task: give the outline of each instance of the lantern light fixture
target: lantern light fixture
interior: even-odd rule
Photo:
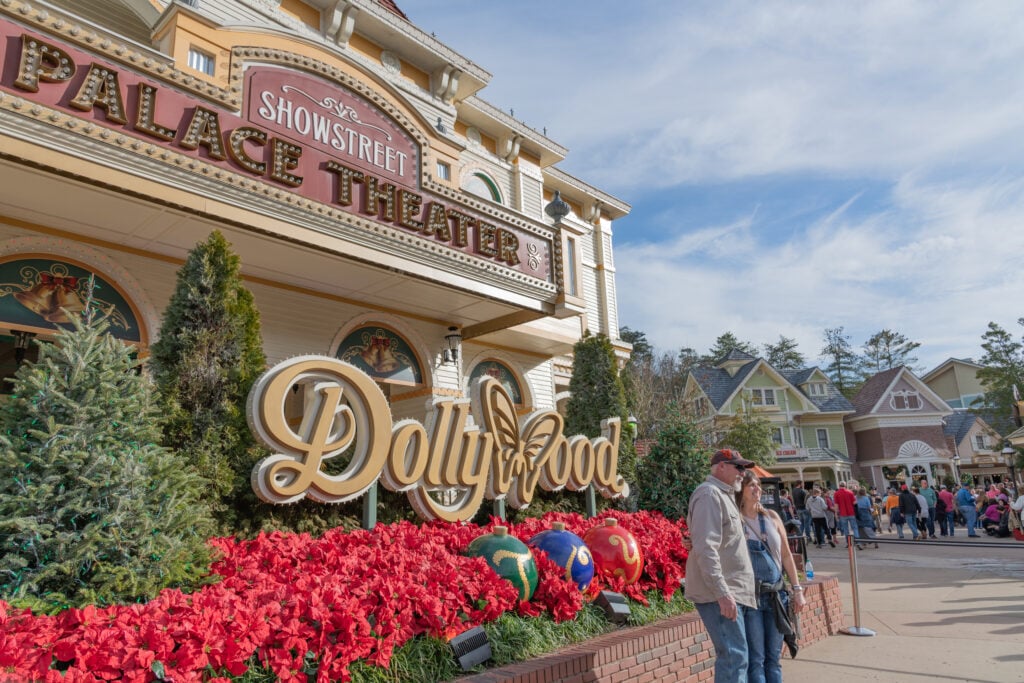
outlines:
[[[450,326],[444,338],[445,342],[445,347],[443,350],[443,361],[446,363],[455,363],[458,361],[459,353],[462,337],[458,327],[454,326]]]

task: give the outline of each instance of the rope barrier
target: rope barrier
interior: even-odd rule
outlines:
[[[877,537],[873,539],[854,539],[858,543],[864,545],[876,543],[889,545],[922,546],[940,546],[948,548],[957,548],[961,547],[970,548],[1017,548],[1024,551],[1024,542],[1010,540],[1002,541],[977,541],[973,540],[963,541],[952,541],[942,537],[934,539],[920,540]]]

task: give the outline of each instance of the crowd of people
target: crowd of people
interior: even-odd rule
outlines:
[[[1024,494],[1020,495],[1003,483],[991,485],[988,489],[962,484],[951,491],[945,483],[935,489],[925,477],[917,481],[888,489],[883,495],[874,487],[869,488],[859,485],[856,481],[840,482],[835,489],[820,484],[796,482],[791,492],[782,486],[780,496],[783,521],[818,548],[823,548],[826,543],[833,548],[840,532],[855,539],[858,549],[864,549],[881,533],[896,533],[899,539],[923,540],[954,536],[958,526],[970,537],[979,537],[979,532],[998,537],[1008,537],[1021,528],[1020,514],[1024,509]]]
[[[790,491],[780,487],[781,516],[763,506],[760,479],[749,469],[755,464],[732,449],[717,451],[711,459],[711,473],[690,497],[687,519],[690,535],[683,543],[690,552],[686,569],[686,595],[695,605],[716,652],[715,683],[782,683],[781,653],[784,642],[795,656],[797,646],[791,621],[806,605],[794,557],[787,539],[792,528],[822,548],[827,541],[834,548],[838,532],[854,538],[861,550],[886,529],[905,539],[904,525],[914,540],[954,535],[959,525],[972,537],[980,531],[999,537],[1020,529],[1019,515],[1024,509],[1024,495],[997,484],[984,491],[962,484],[954,493],[941,484],[937,492],[925,478],[887,491],[885,495],[852,481],[839,483],[836,488],[801,482]]]

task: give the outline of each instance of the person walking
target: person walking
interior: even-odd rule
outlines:
[[[812,522],[811,517],[806,507],[806,501],[808,497],[808,493],[805,482],[796,482],[793,489],[792,496],[795,512],[801,524],[801,531],[807,542],[810,542],[812,537]]]
[[[888,532],[893,533],[897,517],[899,505],[899,499],[898,494],[895,488],[889,487],[887,495],[884,504],[884,509],[889,521]],[[902,539],[902,530],[900,530],[900,536]]]
[[[744,525],[744,530],[757,584],[757,609],[745,611],[749,658],[747,674],[748,683],[782,683],[781,654],[785,634],[777,626],[776,610],[787,610],[789,601],[793,600],[793,611],[799,613],[806,606],[794,559],[786,539],[783,522],[776,513],[762,506],[760,480],[750,469],[743,474],[740,491],[735,494]],[[784,590],[783,573],[789,578],[792,596]]]
[[[867,540],[875,540],[875,522],[873,512],[874,504],[866,489],[860,486],[857,493],[855,512],[856,521],[858,529],[859,538]],[[876,540],[874,544],[875,550],[879,548]]]
[[[918,503],[919,508],[917,515],[917,528],[920,533],[919,540],[928,540],[927,525],[928,515],[927,500],[922,494],[919,486],[913,486],[911,489]]]
[[[937,493],[930,485],[927,478],[922,477],[920,481],[920,493],[924,498],[927,504],[927,514],[928,516],[926,524],[928,535],[931,539],[935,539],[935,524],[937,512]]]
[[[854,484],[841,481],[834,495],[834,499],[838,518],[838,527],[841,533],[845,535],[852,535],[855,540],[859,538],[856,521],[856,498],[854,492],[847,487]]]
[[[940,530],[940,535],[954,537],[955,502],[952,494],[946,485],[940,485],[940,489],[937,495],[938,500],[936,504],[936,514]]]
[[[975,505],[975,498],[966,484],[961,483],[960,488],[955,497],[956,504],[965,520],[965,524],[969,537],[980,537],[976,532],[975,526],[977,517],[977,511]]]
[[[908,488],[906,484],[902,484],[899,496],[899,509],[903,518],[909,527],[914,541],[918,540],[919,534],[916,522],[920,508],[917,498]],[[898,528],[900,538],[904,538],[901,524]]]
[[[749,656],[746,631],[747,611],[757,609],[754,574],[747,548],[743,524],[735,496],[739,491],[744,472],[755,463],[742,457],[738,451],[722,448],[711,457],[711,473],[694,491],[689,501],[687,520],[693,545],[686,564],[686,595],[695,605],[716,652],[714,679],[715,683],[747,683]]]
[[[832,534],[827,525],[827,516],[828,506],[821,494],[821,488],[815,487],[811,490],[811,495],[807,501],[807,509],[810,515],[814,529],[815,544],[818,549],[822,548],[825,539],[827,536],[830,547],[835,547]]]

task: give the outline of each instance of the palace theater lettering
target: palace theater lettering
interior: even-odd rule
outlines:
[[[77,65],[68,51],[28,35],[22,35],[20,63],[14,87],[37,94],[44,85],[65,85],[68,106],[82,113],[100,111],[108,123],[130,128],[157,141],[202,154],[212,160],[227,163],[240,170],[297,189],[302,188],[310,171],[330,175],[330,197],[316,197],[352,212],[401,227],[427,237],[514,266],[520,265],[520,239],[513,231],[425,197],[411,189],[325,156],[322,151],[313,149],[304,158],[305,148],[292,140],[276,136],[259,126],[245,125],[226,128],[220,112],[199,105],[183,106],[177,126],[171,120],[158,120],[158,104],[163,93],[159,87],[146,82],[125,86],[120,71],[92,62],[76,86]],[[409,155],[327,116],[261,91],[256,115],[274,124],[389,173],[400,176],[406,174]],[[134,98],[124,96],[134,86]]]

